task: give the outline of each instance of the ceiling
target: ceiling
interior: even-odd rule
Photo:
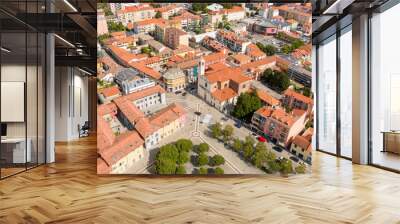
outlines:
[[[64,65],[80,67],[95,75],[96,69],[96,27],[97,23],[96,19],[96,0],[0,0],[0,28],[2,32],[2,46],[5,46],[12,51],[6,55],[11,59],[25,58],[24,56],[28,55],[28,57],[37,55],[36,51],[44,47],[44,43],[37,43],[37,40],[43,40],[43,38],[37,38],[37,36],[45,32],[58,34],[55,40],[56,65],[64,66]]]

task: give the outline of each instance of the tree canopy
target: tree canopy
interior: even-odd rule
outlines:
[[[274,71],[268,68],[268,69],[265,70],[261,78],[262,82],[266,83],[268,85],[272,88],[279,91],[283,91],[287,89],[288,88],[290,84],[290,80],[287,74],[287,73],[279,71]]]
[[[178,150],[180,151],[184,151],[188,152],[192,149],[193,145],[192,141],[188,139],[179,139],[175,144]]]
[[[249,122],[254,112],[260,108],[261,108],[262,104],[260,99],[256,94],[252,93],[242,93],[238,98],[237,102],[233,110],[232,115],[237,118]]]
[[[126,30],[124,26],[121,22],[117,23],[112,21],[108,21],[107,23],[109,32],[115,32],[124,31]]]
[[[268,56],[271,56],[275,54],[277,50],[275,46],[269,44],[265,45],[261,44],[263,43],[258,42],[256,45]]]

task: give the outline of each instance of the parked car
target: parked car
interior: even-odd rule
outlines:
[[[264,137],[260,136],[258,136],[257,139],[259,142],[267,142],[267,141]]]
[[[182,91],[176,91],[175,94],[177,95],[182,93]]]
[[[277,146],[273,146],[273,149],[278,152],[282,152],[284,150],[282,148]]]
[[[193,113],[197,114],[196,115],[200,116],[201,114],[202,113],[197,111]]]
[[[293,156],[291,156],[290,159],[295,162],[298,162],[299,160],[297,157]]]
[[[242,124],[240,122],[236,122],[234,126],[238,128],[241,128]]]
[[[188,93],[184,92],[183,91],[182,96],[186,96],[186,94]]]
[[[227,117],[223,117],[222,119],[221,117],[221,120],[226,121],[228,121],[228,118]]]

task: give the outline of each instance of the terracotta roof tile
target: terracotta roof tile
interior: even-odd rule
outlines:
[[[214,98],[220,102],[223,102],[232,98],[236,96],[237,96],[237,94],[233,89],[229,88],[225,88],[221,90],[219,89],[218,89],[211,93]]]
[[[313,99],[312,99],[301,94],[291,89],[287,89],[284,93],[284,95],[288,97],[292,97],[307,104],[313,104]]]
[[[101,94],[105,97],[107,97],[105,98],[115,96],[117,95],[121,95],[121,93],[118,87],[119,86],[110,86],[112,87],[108,87],[101,90]]]

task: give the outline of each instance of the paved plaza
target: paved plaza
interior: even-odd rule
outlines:
[[[234,127],[235,121],[226,117],[226,115],[217,110],[196,96],[188,92],[187,91],[185,97],[183,94],[167,93],[167,103],[170,104],[175,102],[180,104],[186,109],[187,113],[185,126],[170,136],[164,139],[155,147],[147,151],[144,159],[127,170],[127,173],[134,174],[147,174],[154,173],[154,165],[155,157],[160,147],[166,144],[174,142],[179,139],[184,138],[190,139],[193,143],[195,145],[205,142],[210,146],[209,157],[220,153],[225,159],[225,164],[220,168],[224,168],[225,174],[264,174],[264,172],[241,158],[237,153],[225,147],[224,144],[213,138],[208,135],[210,125],[216,122],[220,122],[223,126],[227,124],[231,125],[234,129],[234,136],[243,139],[247,136],[251,135],[252,131],[243,126],[239,128],[235,126]],[[270,149],[276,154],[277,158],[282,156],[288,158],[292,155],[284,150],[281,153],[271,149],[275,145],[271,143],[266,143],[269,149]],[[189,175],[189,171],[193,170],[193,166],[189,161],[184,165]],[[207,114],[211,115],[211,119],[209,123],[205,124],[201,122]],[[200,112],[198,116],[195,112]]]

